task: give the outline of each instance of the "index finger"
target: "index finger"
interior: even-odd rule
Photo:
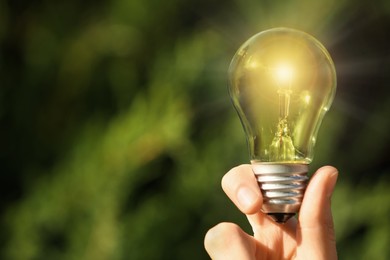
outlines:
[[[261,208],[262,204],[262,195],[258,186],[257,181],[251,167],[251,165],[241,165],[231,169],[222,179],[221,185],[224,191],[227,195],[240,210],[245,214],[253,214],[259,212]]]

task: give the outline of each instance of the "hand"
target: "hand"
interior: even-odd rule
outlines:
[[[262,204],[262,196],[256,180],[250,165],[241,165],[229,171],[222,179],[222,188],[235,205],[246,215],[254,232],[253,236],[248,235],[238,226],[232,223],[221,223],[209,230],[206,235],[204,241],[206,250],[212,259],[216,260],[241,259],[289,259],[332,260],[337,259],[336,245],[331,208],[331,196],[339,173],[334,167],[326,166],[319,169],[311,179],[307,187],[300,210],[299,219],[292,218],[284,224],[279,224],[270,219],[267,215],[260,211]]]

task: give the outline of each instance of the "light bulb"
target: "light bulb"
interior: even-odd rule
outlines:
[[[316,142],[316,138],[322,119],[332,103],[336,88],[336,74],[333,62],[328,52],[320,42],[310,35],[301,31],[285,28],[274,28],[254,35],[241,46],[233,57],[229,69],[229,92],[234,106],[237,111],[244,129],[249,148],[252,167],[263,195],[263,204],[262,211],[270,216],[277,222],[283,223],[299,211],[308,179],[308,166],[313,158],[313,149]]]

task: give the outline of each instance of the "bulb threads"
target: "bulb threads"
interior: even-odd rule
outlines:
[[[285,221],[299,211],[307,184],[309,178],[307,177],[308,169],[308,164],[280,163],[266,163],[252,162],[252,168],[256,177],[263,196],[263,202],[262,211],[267,214],[279,216],[278,218],[272,218],[277,222],[285,222]],[[285,214],[290,217],[283,218],[278,215]],[[283,221],[277,221],[282,219],[286,219]]]

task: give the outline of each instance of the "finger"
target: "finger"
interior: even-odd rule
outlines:
[[[338,170],[330,166],[326,166],[319,169],[312,178],[307,188],[302,204],[299,217],[299,222],[297,230],[298,253],[305,253],[300,257],[310,259],[315,259],[312,257],[316,256],[316,259],[336,259],[337,257],[335,241],[335,235],[333,225],[333,220],[331,212],[331,205],[330,201],[338,175]],[[320,252],[323,257],[318,257]]]
[[[246,214],[255,235],[263,233],[270,229],[277,229],[281,228],[291,234],[291,236],[295,236],[295,230],[296,222],[295,218],[290,219],[285,225],[281,226],[276,223],[268,217],[261,211],[262,201],[262,195],[251,165],[241,165],[230,170],[222,179],[222,188],[228,196],[241,211]]]
[[[232,169],[223,177],[222,182],[222,187],[226,194],[241,211],[246,214],[253,214],[257,212],[261,209],[262,201],[262,196],[254,174],[250,165],[242,165]]]
[[[254,259],[256,251],[256,243],[254,239],[243,231],[240,227],[232,223],[221,223],[208,231],[205,237],[204,244],[206,250],[212,259],[217,260],[241,259],[243,260],[250,259]]]
[[[230,170],[222,179],[222,188],[228,196],[242,212],[246,214],[249,222],[252,228],[255,240],[258,241],[258,245],[264,245],[269,250],[283,254],[284,259],[288,259],[295,250],[296,246],[295,235],[296,219],[292,218],[284,225],[279,224],[270,219],[266,214],[261,211],[262,201],[262,195],[251,165],[241,165]],[[285,248],[284,252],[279,252],[281,242]],[[264,251],[259,249],[258,253]]]

